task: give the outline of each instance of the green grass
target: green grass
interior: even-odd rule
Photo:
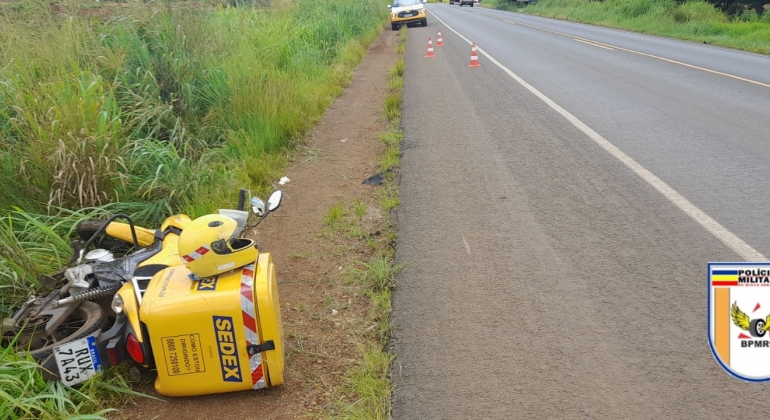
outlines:
[[[396,208],[400,205],[400,199],[398,193],[398,189],[393,187],[387,187],[387,186],[380,191],[380,203],[383,209],[388,212]]]
[[[279,164],[273,157],[284,153],[313,125],[349,81],[350,71],[365,53],[364,46],[378,30],[385,13],[379,0],[296,1],[297,6],[277,10],[229,8],[205,13],[193,10],[164,10],[152,15],[138,7],[104,21],[80,18],[64,21],[49,13],[47,3],[25,0],[23,12],[0,12],[0,44],[5,46],[0,64],[0,144],[3,181],[0,185],[0,210],[17,206],[32,213],[51,213],[54,206],[72,209],[116,202],[145,204],[148,209],[142,216],[148,222],[157,222],[173,211],[203,214],[237,196],[237,185],[246,184],[258,193],[267,193],[272,174],[262,168]]]
[[[353,212],[358,220],[360,222],[363,218],[367,210],[367,208],[366,204],[361,201],[361,200],[357,198],[353,201],[352,208]]]
[[[362,346],[359,350],[363,356],[363,361],[359,366],[355,367],[347,379],[348,384],[358,399],[352,403],[346,404],[334,418],[341,420],[358,420],[362,419],[385,420],[390,418],[390,399],[393,386],[388,377],[388,372],[393,359],[392,355],[381,350],[379,346],[372,345],[368,346]]]
[[[394,66],[389,70],[389,91],[385,103],[385,115],[391,124],[389,130],[378,135],[379,139],[386,145],[386,151],[381,163],[381,167],[385,173],[385,183],[378,191],[381,207],[388,213],[400,204],[397,187],[394,183],[394,171],[400,166],[400,143],[403,138],[403,134],[400,127],[400,111],[402,103],[404,64],[404,40],[407,32],[402,28],[399,34],[400,40],[397,50],[399,57]]]
[[[369,326],[361,334],[359,347],[362,357],[361,363],[350,371],[345,378],[344,394],[355,395],[355,400],[351,402],[337,401],[335,419],[389,419],[390,404],[393,385],[388,374],[394,355],[387,351],[390,334],[391,290],[395,283],[398,272],[402,269],[402,265],[396,265],[393,259],[394,243],[388,242],[384,248],[377,248],[376,252],[369,262],[357,262],[354,268],[347,272],[348,281],[363,286],[364,292],[371,300],[372,304],[367,321],[361,324]],[[395,230],[392,225],[387,225],[388,236],[395,235]]]
[[[402,96],[400,92],[390,94],[386,97],[385,106],[385,113],[387,118],[392,121],[400,118],[400,107]]]
[[[201,11],[193,9],[152,11],[138,4],[104,20],[78,17],[78,4],[65,2],[59,6],[74,12],[70,20],[50,12],[47,1],[24,0],[0,11],[0,46],[0,174],[0,233],[3,239],[0,270],[0,304],[12,305],[26,285],[34,285],[39,274],[55,268],[67,257],[70,229],[49,230],[48,224],[57,220],[70,227],[85,215],[80,208],[103,209],[102,213],[129,212],[140,225],[155,226],[170,214],[181,212],[195,217],[235,203],[240,186],[263,196],[270,191],[298,138],[314,125],[327,107],[350,81],[351,72],[366,52],[366,47],[379,32],[386,13],[379,0],[297,0],[294,6],[274,10],[243,7]]]
[[[336,229],[342,226],[344,220],[345,212],[345,208],[344,203],[339,203],[329,209],[327,213],[323,218],[323,223],[327,226],[332,229]]]
[[[75,390],[58,382],[48,382],[44,380],[37,364],[33,360],[21,358],[8,349],[0,350],[0,418],[9,420],[24,419],[58,420],[63,419],[106,419],[106,415],[117,410],[102,407],[121,404],[130,396],[138,396],[143,395],[131,391],[122,376],[115,371],[100,373]]]
[[[367,205],[359,198],[355,198],[348,207],[344,202],[338,203],[330,208],[322,218],[322,222],[333,232],[345,232],[350,236],[354,238],[366,238],[367,235],[362,225],[363,218],[367,211]]]
[[[368,263],[359,263],[359,267],[352,271],[352,275],[356,277],[358,281],[364,285],[370,295],[379,294],[391,288],[395,283],[397,273],[402,267],[396,266],[388,256],[384,255],[378,255],[373,260]]]
[[[0,318],[9,315],[12,310],[37,287],[39,275],[55,273],[71,256],[69,237],[73,234],[77,221],[84,218],[99,218],[111,213],[112,204],[96,208],[86,208],[76,212],[60,209],[59,214],[50,216],[36,215],[16,210],[5,212],[0,218]]]
[[[384,171],[388,171],[396,167],[400,162],[400,149],[393,147],[389,147],[386,151],[386,155],[382,162],[381,161],[381,166]]]
[[[392,131],[383,132],[378,135],[378,138],[386,144],[386,146],[397,146],[403,138],[403,134],[398,130],[390,130]]]
[[[396,232],[395,226],[386,220],[378,223],[377,229],[385,235],[386,241],[374,239],[374,235],[351,230],[351,236],[364,239],[375,254],[367,262],[359,261],[354,263],[354,268],[347,271],[348,282],[362,286],[364,293],[372,300],[368,319],[361,326],[359,350],[362,356],[362,362],[345,376],[344,394],[356,396],[352,402],[340,398],[336,401],[334,418],[355,420],[362,419],[389,419],[393,386],[389,373],[394,356],[387,348],[390,337],[391,290],[402,267],[394,261]],[[398,60],[389,73],[390,94],[398,94],[398,100],[386,106],[385,111],[391,125],[390,129],[379,134],[379,138],[387,147],[382,166],[390,170],[385,178],[384,183],[378,190],[380,205],[387,213],[398,205],[398,190],[393,173],[398,169],[399,144],[403,137],[400,127],[400,114],[388,114],[388,106],[400,110],[404,65],[403,58],[406,27],[399,31]],[[354,200],[351,206],[352,212],[360,223],[366,210],[359,200]],[[358,226],[355,220],[350,222],[350,226]]]
[[[402,100],[403,80],[404,62],[401,56],[394,67],[389,70],[389,92],[384,104],[386,118],[393,124],[398,124],[401,115],[400,110]]]
[[[502,9],[515,9],[521,12],[530,14],[635,31],[645,33],[712,44],[761,53],[770,54],[770,12],[759,16],[752,10],[737,16],[728,17],[710,4],[700,0],[690,0],[680,4],[675,0],[607,0],[603,1],[581,0],[540,0],[533,5],[513,4],[507,0],[490,0],[490,4]]]
[[[479,6],[483,7],[499,9],[501,10],[516,11],[528,5],[527,3],[508,0],[484,0]]]
[[[69,244],[75,224],[81,219],[128,212],[138,224],[153,227],[170,214],[183,213],[196,217],[236,203],[239,189],[245,187],[264,198],[280,175],[299,138],[318,121],[323,113],[348,84],[355,68],[382,27],[387,11],[380,0],[298,0],[273,8],[217,8],[210,2],[201,2],[202,8],[127,3],[108,18],[81,17],[82,9],[108,9],[66,1],[55,3],[67,16],[52,11],[47,1],[24,0],[0,8],[0,225],[0,315],[8,315],[37,285],[37,276],[55,271],[70,257]],[[0,363],[0,418],[65,418],[79,414],[98,413],[125,384],[99,377],[81,393],[54,383],[46,383],[28,363],[16,359],[4,349]]]

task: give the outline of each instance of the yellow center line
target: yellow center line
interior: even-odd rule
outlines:
[[[656,59],[702,71],[727,77],[765,87],[770,88],[770,84],[765,83],[735,75],[706,68],[678,61],[659,56],[604,43],[583,38],[556,31],[550,30],[536,26],[520,22],[516,22],[517,24],[529,27],[535,29],[555,34],[572,38],[577,41],[597,44],[596,46],[602,45],[608,48],[620,50]],[[494,18],[500,20],[505,21],[505,19],[497,17],[493,15],[483,14],[485,16]],[[482,13],[474,12],[475,13],[482,15]]]
[[[575,38],[573,38],[573,40],[579,42],[589,45],[605,49],[609,50],[613,50],[615,49],[602,45],[601,45],[591,42],[586,41],[581,39]]]

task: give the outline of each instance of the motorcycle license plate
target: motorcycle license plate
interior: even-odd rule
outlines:
[[[54,354],[62,383],[69,386],[75,385],[84,382],[95,374],[102,366],[97,346],[95,337],[89,335],[89,337],[73,341],[54,348]]]

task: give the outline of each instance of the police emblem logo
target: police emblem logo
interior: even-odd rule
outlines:
[[[770,381],[770,263],[708,263],[709,342],[713,355],[721,366],[730,374],[740,379],[755,382]]]

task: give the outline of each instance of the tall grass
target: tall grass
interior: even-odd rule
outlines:
[[[37,363],[30,359],[24,359],[7,349],[0,349],[0,412],[0,418],[9,420],[24,419],[56,420],[65,419],[107,419],[106,414],[118,410],[99,408],[107,402],[117,403],[130,395],[141,395],[128,389],[128,385],[119,375],[99,373],[76,390],[57,382],[48,382],[43,379]]]
[[[267,194],[295,140],[311,127],[348,82],[350,71],[364,53],[363,43],[380,29],[385,14],[379,0],[296,0],[293,7],[266,9],[242,7],[202,11],[189,8],[150,11],[138,6],[100,20],[79,17],[77,3],[63,3],[61,7],[73,15],[63,17],[38,0],[25,0],[12,7],[0,7],[0,177],[0,216],[9,215],[12,208],[19,208],[9,220],[27,212],[31,219],[50,221],[49,216],[74,217],[80,208],[105,208],[132,213],[140,223],[154,225],[173,212],[184,212],[194,217],[235,202],[239,187],[246,186],[256,193]],[[20,230],[42,228],[31,224],[4,223],[0,229],[11,241],[0,256],[9,261],[15,258],[10,250],[25,247],[17,241]],[[26,278],[38,273],[25,263],[1,278]],[[0,288],[17,282],[4,280]]]
[[[140,225],[155,226],[168,215],[181,211],[193,217],[236,203],[239,188],[246,187],[256,194],[267,194],[278,177],[296,140],[314,125],[347,83],[374,36],[381,30],[386,13],[381,0],[295,0],[274,8],[246,7],[253,2],[238,2],[238,7],[151,7],[144,3],[127,4],[92,18],[83,12],[103,7],[64,0],[55,4],[39,0],[24,0],[0,7],[0,316],[8,314],[37,284],[37,277],[55,270],[70,257],[69,242],[75,225],[80,219],[123,212],[131,214]],[[0,348],[0,378],[0,418],[59,418],[94,409],[88,397],[43,381],[26,363]],[[23,408],[37,394],[46,408]]]
[[[239,8],[227,8],[205,13],[193,10],[165,11],[146,16],[140,11],[100,21],[81,18],[61,19],[48,10],[46,4],[25,0],[25,10],[38,10],[21,17],[4,6],[0,19],[0,45],[4,45],[0,67],[0,154],[5,182],[0,183],[0,209],[18,206],[32,212],[50,212],[52,207],[76,208],[101,205],[115,201],[148,203],[154,211],[145,218],[157,221],[171,211],[194,209],[199,212],[212,211],[221,200],[236,197],[236,184],[247,182],[265,187],[263,173],[249,173],[250,164],[285,149],[314,123],[340,91],[340,65],[349,65],[344,54],[351,44],[377,30],[384,14],[378,0],[298,0],[295,7],[274,10]],[[199,206],[201,201],[211,202],[207,208]]]
[[[691,0],[679,3],[675,0],[538,0],[537,2],[517,9],[524,13],[599,25],[670,37],[707,43],[762,53],[770,54],[770,12],[759,16],[752,10],[731,18],[703,0]],[[498,8],[509,8],[509,0],[493,0]]]
[[[140,211],[139,204],[132,207],[117,203],[95,208],[87,208],[76,211],[58,209],[58,214],[48,216],[28,213],[17,209],[4,212],[0,218],[0,317],[7,316],[18,303],[29,295],[38,285],[38,278],[42,275],[56,273],[72,256],[69,239],[72,235],[79,220],[93,218],[104,218],[114,213],[125,211],[136,213]]]

